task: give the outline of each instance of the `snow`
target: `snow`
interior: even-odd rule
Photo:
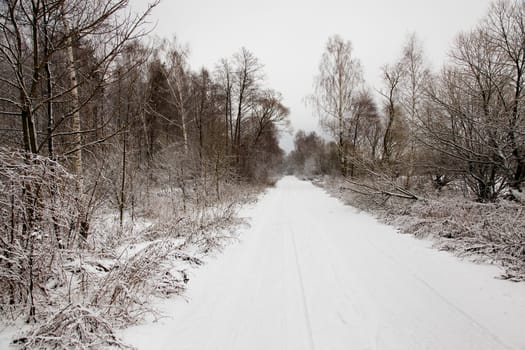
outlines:
[[[29,326],[20,320],[16,322],[10,322],[7,324],[3,322],[0,326],[0,350],[5,350],[16,349],[16,347],[11,344],[13,340],[23,336],[24,332],[28,330]]]
[[[241,233],[241,242],[230,246],[215,259],[209,259],[206,265],[192,272],[186,297],[160,301],[156,304],[167,317],[123,330],[124,341],[142,349],[453,349],[525,349],[525,284],[494,279],[501,272],[495,267],[461,260],[447,253],[434,250],[431,242],[400,234],[390,227],[379,223],[372,217],[330,197],[321,189],[292,177],[285,177],[256,204],[243,211],[242,215],[251,218],[251,226]]]

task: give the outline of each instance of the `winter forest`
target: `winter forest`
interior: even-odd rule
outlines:
[[[176,37],[152,39],[148,19],[159,3],[153,1],[142,14],[132,11],[127,0],[0,0],[0,317],[3,329],[17,329],[9,334],[11,346],[17,349],[77,349],[130,348],[118,335],[118,330],[142,322],[147,315],[160,315],[150,300],[183,295],[191,281],[191,270],[203,264],[209,254],[221,254],[224,247],[240,240],[238,229],[250,225],[238,213],[289,175],[309,181],[345,203],[374,215],[378,220],[419,237],[432,237],[438,248],[499,266],[502,280],[525,281],[525,3],[520,0],[496,0],[473,29],[458,34],[442,67],[432,69],[417,33],[407,36],[397,61],[385,63],[381,71],[382,85],[371,87],[365,80],[361,61],[354,53],[350,32],[328,37],[305,104],[319,120],[319,131],[293,130],[285,97],[266,82],[264,63],[244,44],[209,68],[192,69],[190,46]],[[278,145],[281,136],[294,132],[294,149],[288,154]]]

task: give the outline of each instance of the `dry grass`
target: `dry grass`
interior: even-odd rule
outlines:
[[[199,187],[199,180],[195,182],[181,199],[182,192],[160,183],[137,196],[144,200],[135,204],[133,214],[128,208],[122,227],[115,207],[100,205],[90,218],[90,234],[87,241],[79,241],[75,183],[74,177],[58,164],[41,157],[28,160],[24,154],[0,149],[0,234],[0,319],[15,321],[22,320],[28,322],[29,330],[16,341],[16,345],[25,349],[99,349],[105,347],[128,348],[115,337],[114,328],[137,323],[149,312],[158,317],[158,312],[151,307],[151,297],[166,297],[183,294],[190,279],[187,271],[203,262],[201,258],[212,252],[219,250],[236,237],[236,228],[242,221],[237,218],[237,213],[242,204],[252,201],[263,188],[240,183],[222,183],[220,196]]]
[[[22,344],[22,349],[50,349],[65,350],[69,349],[90,350],[99,349],[108,346],[113,346],[124,349],[130,347],[119,341],[113,330],[112,324],[101,315],[88,308],[82,306],[78,304],[72,304],[67,306],[42,323],[37,326],[25,337],[16,340],[16,344]]]

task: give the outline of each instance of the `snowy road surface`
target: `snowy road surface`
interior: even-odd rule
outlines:
[[[241,235],[241,242],[230,247],[202,268],[194,271],[187,295],[188,302],[181,299],[163,302],[162,309],[170,315],[159,322],[131,328],[123,332],[124,340],[142,349],[299,349],[448,349],[525,349],[525,284],[497,280],[498,268],[461,261],[447,253],[432,249],[429,242],[403,235],[329,196],[320,188],[287,176],[242,215],[251,216],[251,227]]]

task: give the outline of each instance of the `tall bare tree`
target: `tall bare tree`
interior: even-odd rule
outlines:
[[[233,70],[231,61],[228,59],[221,59],[215,70],[215,78],[221,88],[221,92],[223,100],[224,123],[227,133],[227,138],[228,146],[232,146],[231,142],[234,138],[233,131],[233,101],[232,103],[233,95]]]
[[[192,93],[191,90],[190,71],[187,60],[188,52],[186,48],[180,47],[177,43],[175,38],[169,43],[165,43],[168,45],[166,54],[168,63],[167,71],[164,70],[165,77],[167,82],[172,103],[177,109],[180,119],[179,125],[182,132],[183,145],[185,153],[188,153],[189,149],[188,143],[189,113],[189,105]],[[168,116],[164,116],[166,119],[173,119]]]
[[[243,122],[250,107],[252,101],[256,96],[262,77],[262,66],[254,55],[244,47],[239,52],[235,54],[233,58],[234,66],[234,86],[235,96],[234,103],[237,109],[234,123],[232,144],[234,145],[234,150],[236,158],[237,164],[240,164],[241,158],[241,142]]]
[[[401,93],[400,100],[407,129],[407,147],[405,161],[405,166],[406,186],[410,187],[411,177],[416,173],[418,165],[417,163],[421,156],[421,148],[418,142],[418,121],[423,113],[424,105],[426,100],[425,91],[430,75],[430,71],[425,60],[423,46],[414,32],[408,36],[402,51],[402,56],[400,61],[404,68],[404,72],[401,83]]]
[[[321,126],[335,138],[338,148],[342,176],[347,176],[349,167],[348,153],[349,141],[348,137],[349,123],[356,115],[356,101],[363,83],[363,73],[360,62],[353,55],[352,43],[336,35],[329,38],[319,66],[319,74],[316,78],[314,94],[309,97],[309,102],[313,105],[320,120]]]
[[[382,160],[385,165],[392,165],[397,162],[403,153],[406,141],[406,134],[403,135],[404,125],[404,118],[400,100],[401,83],[404,73],[404,69],[401,63],[383,67],[383,78],[385,86],[385,90],[381,94],[385,100],[384,105],[384,109],[386,117],[386,123],[382,143],[383,147]]]

